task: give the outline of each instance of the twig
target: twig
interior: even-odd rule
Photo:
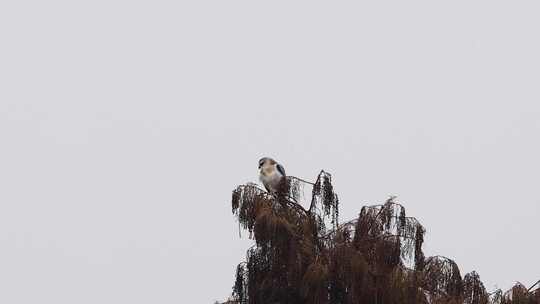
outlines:
[[[539,280],[526,291],[529,292],[537,285],[540,284],[540,280]]]
[[[306,180],[299,178],[295,176],[286,176],[288,177],[296,179],[300,181],[311,185],[315,185],[315,183],[310,182]],[[323,170],[322,172],[324,172]]]
[[[310,213],[312,209],[315,205],[315,201],[316,199],[314,194],[312,197],[312,198],[309,209],[309,211]],[[316,183],[309,183],[312,184],[314,186],[318,183],[323,173],[325,173],[325,171],[323,170],[321,170],[317,178]]]

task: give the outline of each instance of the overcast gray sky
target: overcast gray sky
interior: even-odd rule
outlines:
[[[383,1],[361,2],[279,1],[2,1],[0,7],[0,303],[210,303],[230,295],[236,264],[243,260],[252,241],[238,237],[238,226],[231,213],[230,198],[235,185],[257,180],[257,160],[262,156],[272,156],[284,164],[288,173],[312,180],[321,168],[333,173],[336,190],[341,196],[341,219],[354,218],[364,204],[380,203],[393,194],[406,206],[408,215],[417,217],[427,229],[425,248],[427,255],[444,255],[456,260],[463,274],[476,269],[490,291],[496,286],[508,289],[517,279],[528,286],[539,278],[540,156],[540,5],[539,1]]]

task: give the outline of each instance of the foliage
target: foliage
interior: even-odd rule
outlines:
[[[333,303],[369,303],[382,304],[386,303],[481,304],[540,304],[540,290],[527,289],[519,283],[506,293],[499,290],[489,294],[485,289],[478,274],[474,271],[462,277],[455,262],[443,256],[425,257],[422,251],[425,229],[415,218],[406,216],[405,208],[391,197],[384,204],[363,207],[357,219],[339,224],[339,200],[331,181],[331,175],[322,170],[314,184],[291,176],[284,180],[277,194],[270,194],[253,184],[241,185],[234,190],[232,196],[232,210],[242,228],[246,229],[255,241],[255,245],[248,249],[246,261],[238,264],[231,303],[253,304],[258,303],[311,303],[316,304]],[[312,188],[308,209],[303,208],[301,201],[306,199],[306,188]]]

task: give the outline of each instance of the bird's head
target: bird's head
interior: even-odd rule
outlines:
[[[271,158],[267,157],[264,157],[260,159],[258,165],[259,163],[258,167],[260,170],[263,166],[268,165],[273,165],[277,163]]]

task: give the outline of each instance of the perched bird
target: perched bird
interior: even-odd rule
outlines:
[[[280,184],[286,176],[285,171],[282,165],[281,165],[271,158],[266,157],[259,159],[259,167],[260,173],[259,178],[269,193],[277,193]]]

